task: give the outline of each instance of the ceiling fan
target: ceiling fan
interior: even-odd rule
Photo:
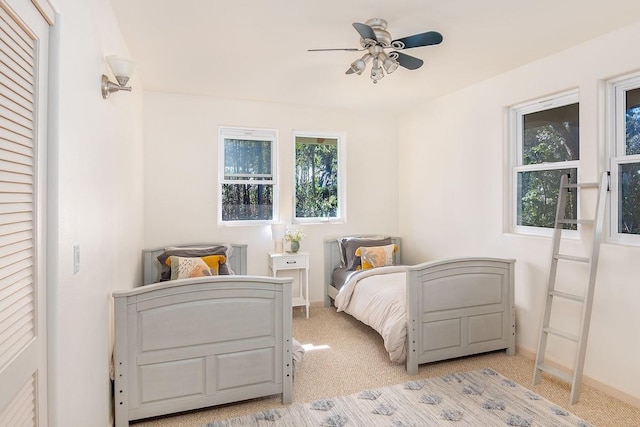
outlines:
[[[371,78],[374,84],[384,77],[384,71],[391,73],[401,66],[410,70],[415,70],[423,65],[423,60],[397,51],[406,49],[439,44],[444,39],[440,33],[433,31],[426,32],[393,40],[387,29],[387,21],[379,18],[368,19],[365,24],[357,23],[352,24],[361,37],[360,42],[362,48],[314,49],[308,49],[308,51],[368,51],[363,56],[352,63],[346,74],[362,74],[368,63],[372,62]],[[387,53],[386,49],[396,49]]]

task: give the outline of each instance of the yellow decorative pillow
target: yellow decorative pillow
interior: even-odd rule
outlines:
[[[398,251],[398,246],[394,244],[384,246],[364,247],[359,247],[354,254],[361,257],[361,261],[362,269],[368,269],[378,267],[393,265],[393,254]]]
[[[208,276],[212,276],[217,274],[214,269],[213,271],[202,258],[196,257],[188,257],[170,256],[165,262],[171,269],[171,280],[182,279],[187,278]]]
[[[220,265],[225,263],[226,261],[226,256],[224,255],[208,255],[210,256],[206,256],[202,257],[202,258],[207,265],[215,272],[215,276],[219,274],[219,269]]]

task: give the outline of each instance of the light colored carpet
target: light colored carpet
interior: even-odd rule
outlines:
[[[402,365],[397,365],[390,362],[380,337],[375,331],[344,313],[336,313],[335,308],[312,307],[309,320],[305,318],[303,311],[294,308],[293,335],[304,345],[313,345],[315,349],[307,351],[294,379],[293,403],[311,402],[326,398],[352,394],[365,390],[460,372],[466,372],[489,368],[527,388],[595,426],[640,427],[640,409],[636,408],[586,385],[582,386],[580,402],[569,406],[570,385],[544,374],[540,384],[532,386],[533,361],[521,355],[510,357],[503,351],[452,360],[421,365],[417,376],[409,376]],[[246,415],[265,410],[284,407],[279,396],[274,396],[156,419],[145,420],[135,423],[135,427],[198,427],[214,421]]]

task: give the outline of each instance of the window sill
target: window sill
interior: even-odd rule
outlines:
[[[313,218],[306,219],[294,219],[292,224],[307,225],[341,225],[346,224],[346,220],[342,219],[335,219]]]
[[[515,236],[532,237],[539,237],[552,238],[553,236],[554,229],[543,229],[532,227],[524,227],[509,231],[504,234]],[[561,237],[564,239],[575,240],[580,240],[581,233],[580,230],[564,230]]]

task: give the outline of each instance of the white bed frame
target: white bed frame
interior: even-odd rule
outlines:
[[[514,260],[493,258],[462,258],[422,263],[407,268],[407,354],[406,369],[410,375],[418,374],[418,365],[426,363],[491,351],[505,349],[508,355],[515,355]],[[340,265],[340,251],[337,239],[326,239],[325,243],[325,281],[327,289],[324,305],[329,305],[339,291],[331,285],[331,272]],[[393,238],[394,243],[399,243],[399,239]]]
[[[234,245],[229,262],[236,275],[185,279],[152,284],[125,291],[114,291],[115,315],[114,381],[116,427],[127,426],[129,421],[265,396],[281,394],[283,403],[290,403],[292,398],[292,335],[291,278],[246,276],[246,245]],[[154,283],[160,278],[160,266],[156,258],[164,248],[143,251],[144,283]]]

